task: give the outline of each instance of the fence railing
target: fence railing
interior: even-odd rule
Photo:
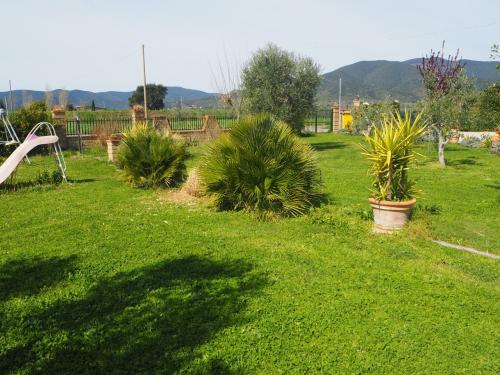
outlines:
[[[67,136],[94,136],[100,133],[110,134],[115,133],[120,133],[131,128],[132,126],[132,118],[126,118],[110,119],[106,118],[100,119],[95,118],[93,119],[70,119],[66,120],[66,132]],[[191,131],[202,130],[203,124],[203,117],[168,117],[167,119],[171,129],[174,131]],[[236,121],[236,117],[227,117],[221,116],[215,118],[219,125],[221,129],[230,129]]]
[[[129,129],[132,127],[132,118],[118,118],[114,119],[110,118],[91,118],[89,119],[70,119],[66,120],[66,132],[67,136],[95,136],[101,133],[107,134],[120,133]],[[315,132],[322,131],[331,131],[332,127],[333,116],[331,110],[319,110],[305,117],[304,124],[306,130]],[[202,130],[203,124],[203,117],[199,116],[197,117],[168,117],[167,119],[171,129],[174,131],[191,131]],[[237,117],[225,116],[216,116],[215,118],[221,129],[230,129],[237,121]]]
[[[96,135],[101,132],[109,134],[114,133],[120,133],[131,128],[132,124],[132,120],[129,118],[123,118],[121,119],[90,119],[80,120],[76,119],[66,120],[66,132],[67,136],[91,136]]]
[[[218,117],[220,116],[216,117],[216,121],[217,121],[221,129],[229,129],[236,123],[237,119],[236,117]]]
[[[326,131],[324,130],[330,131],[332,130],[333,120],[333,112],[329,108],[325,110],[319,110],[308,115],[304,120],[304,126],[306,130],[311,131],[317,132],[321,130]]]
[[[173,131],[186,131],[201,130],[203,125],[203,117],[173,117],[168,119],[170,126]]]

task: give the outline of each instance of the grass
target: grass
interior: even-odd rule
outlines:
[[[165,192],[134,189],[123,183],[101,152],[67,156],[69,174],[74,183],[57,188],[43,186],[0,194],[2,238],[0,244],[0,373],[424,373],[498,373],[499,301],[499,271],[497,261],[441,247],[430,242],[430,238],[459,242],[485,251],[498,252],[499,158],[477,149],[470,150],[457,146],[446,147],[451,166],[443,170],[434,162],[434,152],[425,145],[420,150],[431,154],[413,171],[422,193],[414,220],[403,233],[392,236],[371,235],[367,198],[369,177],[357,147],[360,138],[326,134],[305,138],[317,149],[326,191],[332,202],[304,217],[262,224],[243,213],[216,212],[202,205],[177,205],[165,200]],[[25,180],[53,162],[48,158],[36,158],[34,167],[22,166],[18,179]],[[189,166],[196,165],[200,150],[194,147]]]

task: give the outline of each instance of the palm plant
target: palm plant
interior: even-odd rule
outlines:
[[[170,187],[178,185],[185,178],[185,166],[184,162],[187,156],[187,152],[186,145],[182,138],[173,135],[167,132],[160,132],[144,123],[135,125],[130,131],[124,133],[122,137],[122,141],[118,149],[118,167],[122,169],[124,174],[128,181],[139,187],[156,187],[163,186]]]
[[[269,115],[260,115],[241,119],[230,131],[208,146],[199,169],[202,183],[206,192],[214,196],[217,205],[220,209],[247,210],[253,211],[262,219],[270,219],[280,216],[296,216],[304,213],[320,196],[320,176],[314,153],[310,146],[301,142],[286,123],[278,121]]]
[[[366,146],[362,146],[363,153],[371,163],[370,172],[373,176],[372,185],[372,197],[378,200],[395,201],[403,201],[412,198],[414,194],[414,183],[408,179],[409,164],[419,155],[413,150],[413,146],[416,140],[423,134],[426,129],[426,122],[422,118],[422,113],[420,113],[412,120],[407,112],[403,118],[398,112],[390,117],[385,119],[380,127],[374,127],[370,134],[365,134]]]

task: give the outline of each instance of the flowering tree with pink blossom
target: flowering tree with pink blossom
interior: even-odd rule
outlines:
[[[425,111],[429,117],[431,122],[431,126],[434,130],[438,139],[438,158],[441,165],[445,167],[445,161],[444,152],[446,143],[448,143],[452,128],[458,128],[459,123],[462,110],[467,100],[467,95],[472,88],[472,83],[466,76],[464,70],[464,65],[458,55],[458,49],[455,55],[449,55],[446,59],[444,56],[444,42],[443,48],[437,52],[431,50],[430,54],[422,58],[422,63],[417,68],[422,78],[422,81],[425,92],[425,97],[423,101]]]

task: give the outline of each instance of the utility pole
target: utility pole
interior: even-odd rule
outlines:
[[[341,97],[342,83],[342,79],[340,76],[339,81],[339,117],[339,128],[340,130],[342,126],[342,122],[341,105]]]
[[[144,103],[145,117],[146,121],[148,120],[148,116],[147,99],[146,78],[146,74],[145,59],[145,51],[144,49],[145,47],[143,43],[142,48],[142,52],[143,72],[143,87]]]
[[[13,112],[13,102],[12,91],[11,80],[9,80],[9,85],[10,101],[10,112]],[[7,102],[6,105],[7,107]]]

